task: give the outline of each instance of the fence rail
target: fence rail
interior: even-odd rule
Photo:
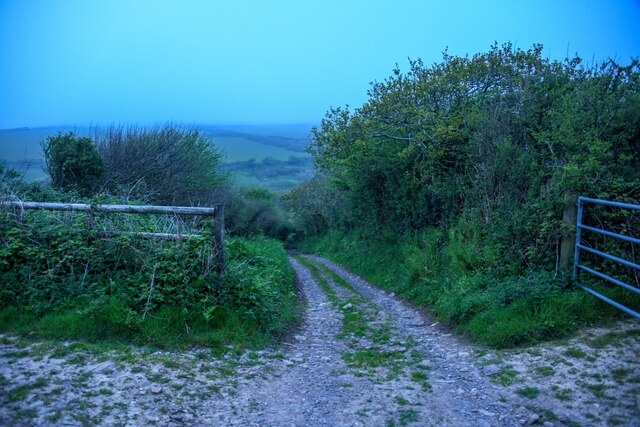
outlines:
[[[195,207],[173,206],[124,205],[96,204],[98,205],[86,204],[60,203],[36,202],[14,202],[1,202],[2,207],[11,207],[23,209],[31,209],[52,210],[65,211],[94,212],[121,213],[152,214],[200,215],[201,216],[214,216],[220,207]]]
[[[586,266],[580,263],[580,252],[584,251],[640,271],[640,265],[636,263],[587,246],[582,245],[582,231],[586,230],[635,244],[640,244],[640,238],[633,236],[629,236],[586,225],[582,223],[583,212],[585,203],[599,204],[623,209],[640,210],[640,205],[591,198],[580,196],[577,203],[576,236],[575,240],[574,257],[573,276],[578,286],[592,295],[629,314],[640,319],[640,313],[633,310],[619,303],[578,282],[579,274],[582,271],[635,293],[640,295],[640,288],[614,278],[602,272]]]
[[[223,205],[218,205],[214,207],[163,206],[132,205],[86,204],[62,203],[5,201],[0,203],[0,207],[24,210],[39,210],[83,212],[87,213],[88,223],[90,227],[95,223],[93,215],[97,212],[108,213],[133,214],[155,214],[211,217],[212,234],[211,241],[213,250],[216,255],[216,262],[218,270],[222,273],[225,269],[224,215]],[[197,234],[183,234],[139,232],[124,233],[145,238],[164,238],[176,240],[186,240],[190,237],[204,237]],[[109,237],[118,233],[100,232],[104,236]]]

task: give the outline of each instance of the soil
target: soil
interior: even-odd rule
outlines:
[[[590,329],[569,340],[503,352],[489,351],[452,335],[426,313],[375,287],[343,268],[319,257],[305,257],[313,271],[291,257],[306,305],[303,322],[288,340],[274,348],[239,353],[232,349],[221,358],[204,349],[181,352],[154,351],[142,348],[103,349],[78,343],[55,343],[4,336],[0,339],[0,425],[130,425],[373,426],[435,425],[471,426],[556,425],[640,425],[640,325],[634,319],[604,328]]]

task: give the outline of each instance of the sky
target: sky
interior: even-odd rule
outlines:
[[[576,54],[591,62],[613,58],[623,64],[640,55],[640,0],[555,1],[369,0],[288,1],[212,0],[207,1],[183,0],[0,0],[0,129],[56,125],[99,126],[122,123],[154,124],[169,122],[192,124],[259,124],[318,123],[329,108],[348,104],[356,108],[366,101],[370,82],[384,80],[397,64],[406,71],[409,59],[421,58],[427,65],[439,61],[445,48],[451,54],[464,56],[487,51],[493,43],[512,42],[523,50],[542,42],[545,56],[556,60]]]

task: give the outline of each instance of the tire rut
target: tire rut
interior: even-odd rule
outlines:
[[[353,425],[349,409],[355,400],[351,388],[341,387],[342,381],[339,375],[330,374],[344,367],[340,356],[344,346],[336,337],[340,329],[340,314],[332,308],[326,296],[308,271],[296,260],[291,258],[290,261],[302,286],[303,295],[307,301],[306,318],[301,330],[294,338],[297,342],[290,344],[289,357],[293,363],[288,363],[269,380],[256,387],[250,384],[248,392],[252,394],[245,407],[239,409],[237,424],[266,425],[291,425],[300,426],[307,425],[324,426]]]
[[[421,363],[430,367],[429,384],[433,391],[427,396],[419,396],[423,407],[419,412],[422,416],[421,424],[429,423],[434,414],[447,425],[511,425],[520,424],[530,416],[531,412],[521,405],[513,405],[523,403],[519,397],[500,389],[490,382],[471,361],[472,351],[449,334],[439,331],[435,321],[429,325],[421,312],[404,304],[394,296],[374,287],[361,278],[342,267],[318,256],[305,256],[306,259],[329,270],[340,278],[376,311],[376,318],[385,320],[390,325],[394,343],[410,347],[414,358],[419,357]]]

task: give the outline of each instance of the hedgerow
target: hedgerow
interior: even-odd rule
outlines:
[[[163,224],[162,219],[138,216],[119,220],[98,218],[96,227],[88,229],[84,214],[25,211],[4,209],[0,211],[0,331],[34,332],[38,335],[97,340],[122,340],[169,347],[197,344],[219,346],[226,344],[257,345],[267,342],[286,327],[295,317],[295,296],[292,271],[281,243],[262,237],[250,239],[228,238],[228,262],[224,276],[217,273],[206,226],[200,230],[206,237],[192,237],[183,242],[144,239],[124,232],[132,225],[137,229],[148,230]],[[107,225],[112,235],[103,238]]]
[[[331,108],[313,133],[309,150],[315,157],[318,175],[295,189],[285,198],[302,235],[308,239],[301,247],[336,258],[380,285],[430,307],[456,329],[494,346],[510,346],[561,336],[582,323],[601,318],[610,319],[614,311],[571,284],[567,271],[570,264],[572,225],[562,219],[580,195],[632,203],[640,201],[640,60],[634,58],[626,66],[612,60],[587,65],[578,57],[557,61],[544,57],[541,44],[524,51],[508,43],[471,56],[459,57],[444,53],[442,61],[430,65],[415,59],[405,73],[396,67],[386,80],[372,83],[367,100],[360,108]],[[631,212],[591,207],[583,214],[584,223],[636,237],[640,216]],[[638,245],[616,241],[593,232],[584,232],[582,241],[585,246],[600,248],[637,263]],[[640,284],[638,272],[585,253],[582,257],[584,263],[634,285]],[[639,306],[638,296],[608,284],[603,291],[634,308]]]

